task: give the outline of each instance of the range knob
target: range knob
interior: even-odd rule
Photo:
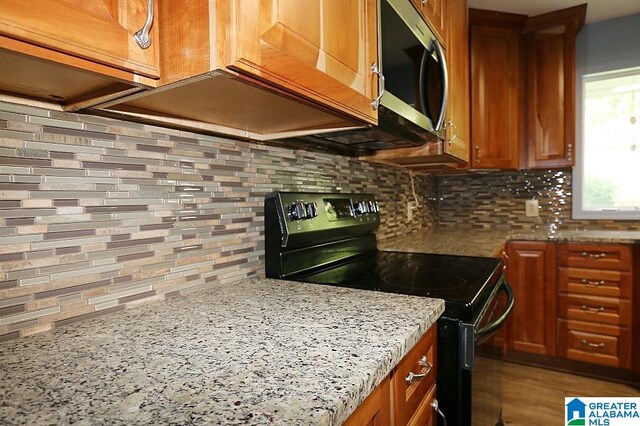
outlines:
[[[307,203],[306,206],[306,218],[310,219],[315,217],[318,215],[317,206],[315,202],[311,202],[313,203]]]
[[[290,216],[292,220],[298,220],[305,219],[307,216],[307,212],[306,205],[302,202],[297,202],[295,203],[290,205],[288,209],[289,213]]]
[[[377,201],[368,201],[369,209],[369,210],[371,213],[375,213],[379,212],[379,207]]]
[[[369,207],[367,202],[365,201],[362,201],[355,203],[355,206],[356,214],[361,215],[365,214],[369,212]]]

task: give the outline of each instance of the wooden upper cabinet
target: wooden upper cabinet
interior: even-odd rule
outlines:
[[[516,241],[508,243],[507,253],[508,257],[507,279],[513,289],[515,300],[515,304],[512,316],[509,320],[508,339],[509,350],[545,355],[555,356],[556,339],[556,244],[544,242]]]
[[[143,49],[134,42],[133,35],[144,26],[147,16],[147,0],[40,0],[28,2],[21,0],[2,0],[0,4],[0,35],[8,37],[49,49],[152,78],[159,78],[158,35],[159,24],[155,21],[151,31],[152,42],[149,48]]]
[[[308,99],[336,109],[369,123],[377,124],[377,113],[370,104],[377,95],[378,81],[371,71],[371,67],[377,60],[377,25],[375,0],[310,0],[302,2],[298,0],[236,0],[231,2],[233,6],[230,24],[236,41],[228,62],[229,68],[293,92]]]
[[[449,77],[449,93],[447,113],[446,146],[448,153],[466,162],[469,162],[470,127],[469,58],[469,39],[467,0],[447,0],[448,42],[447,56]]]
[[[527,58],[526,101],[527,109],[526,116],[527,168],[572,167],[574,163],[575,151],[575,36],[584,23],[587,4],[531,18],[527,23],[524,29]]]
[[[484,11],[470,9],[471,50],[471,114],[472,168],[518,169],[520,157],[520,82],[522,69],[520,58],[520,29],[526,16]]]
[[[447,15],[449,13],[448,4],[449,0],[411,0],[416,8],[427,22],[438,38],[444,46],[448,46],[447,31],[447,24],[451,25],[451,21]]]

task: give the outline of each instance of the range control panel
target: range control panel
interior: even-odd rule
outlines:
[[[287,236],[327,230],[350,229],[359,228],[363,225],[374,229],[380,222],[380,206],[374,196],[370,194],[301,193],[279,192],[267,195],[270,205],[277,210],[278,220],[280,224],[281,232]]]

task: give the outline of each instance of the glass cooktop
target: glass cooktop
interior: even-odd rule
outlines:
[[[473,320],[497,284],[502,271],[502,265],[500,259],[476,257],[398,252],[376,251],[319,271],[287,277],[289,279],[298,281],[386,292],[445,299],[445,316],[466,321]]]

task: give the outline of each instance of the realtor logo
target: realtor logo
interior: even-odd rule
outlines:
[[[585,426],[640,426],[640,397],[565,397],[565,426],[572,426],[576,425]]]
[[[586,409],[586,404],[578,398],[575,398],[566,405],[566,425],[580,425],[584,426],[586,417],[585,413]]]

